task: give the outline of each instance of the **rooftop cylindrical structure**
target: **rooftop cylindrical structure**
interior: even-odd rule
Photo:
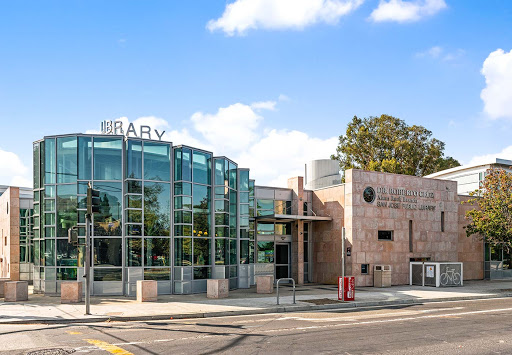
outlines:
[[[330,186],[341,184],[341,177],[339,163],[338,161],[329,159],[320,159],[318,160],[314,160],[306,163],[305,170],[306,179],[305,184],[305,188],[309,190],[313,190]]]

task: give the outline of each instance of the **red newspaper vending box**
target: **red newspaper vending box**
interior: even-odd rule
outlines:
[[[338,277],[338,299],[344,301],[354,301],[355,297],[355,279],[353,276],[343,277]]]

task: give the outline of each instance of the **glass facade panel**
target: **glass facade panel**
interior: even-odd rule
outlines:
[[[237,166],[233,163],[229,162],[229,187],[235,189],[237,189]]]
[[[94,277],[94,281],[122,281],[122,269],[120,268],[95,268],[93,271]]]
[[[127,183],[127,193],[134,194],[142,194],[142,182],[140,181],[128,180]]]
[[[192,185],[191,183],[181,182],[176,182],[174,185],[174,194],[177,195],[192,195]]]
[[[138,267],[142,266],[142,238],[126,238],[126,266],[131,267]]]
[[[54,266],[55,264],[55,240],[53,239],[47,239],[49,240],[45,240],[45,247],[44,254],[45,266]]]
[[[258,255],[257,260],[258,263],[273,263],[274,261],[274,242],[258,242],[257,245],[258,249],[257,254]]]
[[[144,236],[170,236],[170,215],[171,211],[170,196],[170,184],[164,183],[150,183],[146,182],[144,186]]]
[[[74,268],[57,268],[56,271],[56,279],[59,280],[66,281],[70,281],[77,280],[77,269],[76,267]]]
[[[193,218],[194,236],[210,236],[210,188],[206,186],[194,184],[193,189]]]
[[[249,264],[249,241],[247,240],[241,240],[240,243],[240,264]]]
[[[174,266],[192,266],[192,238],[174,238],[174,251],[175,255],[174,260]]]
[[[69,243],[67,239],[57,239],[57,266],[78,266],[78,247],[75,246]]]
[[[240,191],[249,191],[249,171],[247,170],[240,170],[239,176],[240,178]]]
[[[145,262],[144,266],[170,266],[170,238],[146,238],[144,241],[144,254]]]
[[[44,167],[45,174],[44,183],[47,184],[54,184],[56,181],[55,175],[56,171],[56,154],[55,139],[46,139],[44,146],[44,158],[45,156]]]
[[[171,269],[169,268],[150,268],[152,269],[146,268],[148,269],[144,269],[144,280],[152,280],[161,281],[170,280],[171,278]]]
[[[114,182],[94,182],[94,188],[99,190],[101,203],[100,204],[100,212],[95,214],[94,215],[94,236],[122,236],[122,230],[121,220],[122,212],[122,184]]]
[[[215,239],[215,264],[218,265],[223,265],[227,263],[229,258],[227,239]]]
[[[194,151],[193,154],[193,179],[195,183],[207,184],[211,184],[211,156],[210,154]]]
[[[215,185],[224,185],[225,181],[225,179],[224,160],[220,159],[215,159],[215,173],[214,171],[215,177]]]
[[[229,242],[229,246],[230,264],[232,265],[236,265],[237,263],[237,241],[233,239],[230,239]]]
[[[170,155],[171,149],[170,145],[166,144],[149,142],[144,142],[144,179],[149,180],[170,181]]]
[[[202,279],[210,279],[211,277],[211,268],[207,267],[195,267],[194,270],[194,278],[195,280]]]
[[[142,207],[142,196],[140,195],[129,195],[127,196],[126,197],[126,207],[129,208],[134,208],[141,209]]]
[[[257,199],[257,209],[272,210],[273,212],[274,208],[274,201],[272,200]]]
[[[142,211],[140,210],[127,210],[127,223],[142,223]]]
[[[122,266],[122,238],[94,238],[94,266]]]
[[[78,179],[83,180],[92,180],[92,167],[91,163],[92,159],[92,141],[90,137],[78,137]]]
[[[57,237],[68,237],[68,229],[76,225],[78,221],[77,214],[77,184],[72,184],[70,185],[58,185],[57,188]]]
[[[193,243],[193,248],[194,265],[210,265],[211,253],[211,240],[203,238],[194,238]]]
[[[37,190],[40,186],[40,144],[38,143],[34,143],[33,146],[33,188]]]
[[[77,158],[77,137],[65,137],[61,138],[57,138],[57,183],[72,183],[76,182],[78,174],[77,173],[78,165]]]
[[[120,138],[100,138],[96,137],[94,140],[94,180],[122,180],[122,156],[123,140]]]
[[[273,223],[269,223],[261,222],[257,224],[257,233],[263,235],[273,235],[274,233],[274,225]]]
[[[126,157],[127,155],[126,162],[126,177],[133,179],[142,179],[142,142],[133,140],[127,140],[126,144],[127,146]]]
[[[192,170],[191,155],[192,153],[190,149],[186,148],[178,148],[174,150],[174,177],[175,181],[183,180],[186,181],[191,181],[192,174]]]
[[[174,214],[174,223],[179,224],[183,224],[183,223],[187,224],[191,224],[192,222],[192,212],[190,211],[175,211]]]

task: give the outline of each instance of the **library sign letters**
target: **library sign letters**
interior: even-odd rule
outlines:
[[[152,129],[150,126],[144,125],[139,126],[141,131],[137,132],[133,123],[129,123],[126,132],[123,128],[123,121],[118,121],[106,120],[101,122],[101,133],[109,135],[116,135],[121,134],[121,135],[144,138],[152,139],[151,133],[153,130],[158,140],[162,140],[162,136],[164,135],[165,131],[160,132],[156,129]]]
[[[434,211],[436,207],[433,201],[435,192],[423,190],[410,190],[402,188],[384,187],[378,187],[375,189],[372,187],[366,187],[363,193],[363,199],[368,203],[373,204],[376,200],[376,206],[382,208],[404,209],[413,210],[419,210]]]

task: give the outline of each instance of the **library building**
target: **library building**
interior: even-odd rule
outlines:
[[[508,277],[508,255],[502,251],[490,250],[478,236],[466,237],[464,213],[471,206],[460,203],[469,197],[458,193],[459,180],[464,178],[464,166],[449,174],[425,178],[359,170],[345,170],[343,184],[337,161],[325,159],[306,163],[305,177],[290,177],[286,187],[261,186],[251,178],[251,172],[227,157],[185,145],[177,145],[161,140],[164,134],[143,125],[138,133],[131,126],[126,130],[115,122],[104,122],[102,134],[65,134],[45,137],[33,144],[33,189],[0,186],[0,275],[14,280],[29,280],[36,293],[58,294],[62,280],[83,280],[85,247],[68,243],[68,228],[77,228],[79,241],[85,242],[86,196],[88,184],[100,192],[100,212],[94,214],[91,229],[91,281],[93,295],[135,295],[137,280],[157,280],[159,294],[185,294],[206,292],[207,279],[229,279],[229,288],[248,288],[255,284],[255,276],[272,274],[275,279],[291,277],[299,285],[308,283],[335,284],[342,271],[343,252],[345,274],[355,276],[356,286],[373,286],[373,273],[376,265],[390,265],[392,285],[410,284],[410,262],[419,261],[442,262],[463,262],[464,280]]]

